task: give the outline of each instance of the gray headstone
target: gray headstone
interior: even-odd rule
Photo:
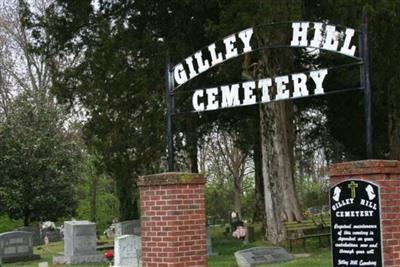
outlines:
[[[37,259],[39,256],[33,254],[33,233],[29,232],[21,231],[15,231],[11,232],[8,232],[0,234],[0,256],[3,262],[11,262],[22,261],[26,260]]]
[[[136,235],[125,235],[115,238],[114,259],[114,267],[137,267],[141,266],[141,238]]]
[[[65,230],[64,231],[64,251],[65,263],[69,264],[92,263],[101,262],[104,260],[102,255],[96,252],[96,224],[88,221],[68,221],[64,223]]]
[[[33,246],[38,246],[43,244],[43,238],[41,237],[40,230],[38,227],[30,226],[23,226],[25,227],[20,227],[15,230],[18,231],[30,232],[33,234],[32,237]]]
[[[117,223],[115,223],[115,237],[118,237],[124,235],[140,235],[140,220],[128,220],[130,221],[125,221]]]
[[[293,256],[289,254],[286,250],[280,247],[274,247],[270,248],[262,247],[257,247],[235,252],[236,261],[239,267],[254,267],[259,265],[266,264],[285,262],[293,260]]]

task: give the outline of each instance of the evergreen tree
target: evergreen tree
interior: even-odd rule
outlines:
[[[60,107],[56,106],[51,99],[42,94],[34,93],[25,93],[18,96],[10,107],[7,118],[0,126],[0,175],[1,179],[0,190],[0,211],[6,213],[11,219],[23,219],[25,225],[29,225],[32,221],[55,220],[61,217],[72,216],[75,212],[77,205],[75,187],[78,180],[80,165],[80,151],[73,137],[65,128],[65,114]]]

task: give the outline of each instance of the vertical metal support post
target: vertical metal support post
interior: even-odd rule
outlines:
[[[168,157],[168,171],[170,172],[174,171],[174,156],[173,133],[173,123],[172,118],[174,111],[174,100],[173,89],[174,85],[172,77],[171,66],[169,62],[166,67],[166,85],[167,107],[167,112],[166,116],[167,124],[167,135]]]
[[[363,14],[362,37],[362,49],[361,51],[364,64],[363,65],[363,79],[364,79],[363,83],[365,88],[364,99],[365,105],[364,103],[365,112],[366,134],[366,141],[367,159],[373,159],[373,138],[372,133],[373,135],[372,116],[372,97],[370,81],[370,71],[369,60],[368,37],[368,19],[367,14],[365,11]]]

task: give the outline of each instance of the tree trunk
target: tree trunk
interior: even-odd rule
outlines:
[[[24,217],[24,226],[29,226],[31,221],[30,220],[30,212],[25,212]]]
[[[187,138],[188,146],[187,148],[189,156],[190,164],[190,171],[193,173],[197,173],[199,172],[198,167],[198,138],[197,133],[195,128],[191,128],[187,133]],[[194,127],[193,123],[189,122],[188,123]]]
[[[264,188],[262,168],[262,156],[260,138],[259,131],[258,131],[253,145],[253,149],[254,153],[253,157],[255,173],[254,172],[255,182],[255,202],[253,218],[253,222],[263,222],[265,225],[265,207],[264,192]],[[266,225],[263,226],[266,227]]]
[[[389,111],[388,109],[389,123],[389,147],[390,149],[389,154],[389,158],[393,160],[400,160],[400,91],[398,86],[400,79],[393,78],[393,79],[389,85],[389,92],[388,103]]]
[[[97,175],[92,175],[92,182],[90,190],[91,197],[90,206],[90,217],[92,222],[96,222],[96,205],[97,199],[96,201],[97,193],[97,183],[98,179]]]
[[[260,106],[260,126],[263,180],[264,184],[264,193],[267,225],[266,232],[266,239],[275,245],[285,240],[286,236],[282,222],[289,220],[298,220],[302,219],[302,215],[300,211],[295,189],[294,170],[294,145],[295,139],[293,103],[287,100],[285,101],[273,102],[266,104]],[[289,73],[294,70],[295,60],[295,56],[292,50],[267,50],[262,52],[256,66],[256,77],[260,79],[267,77],[272,77]],[[263,5],[277,6],[277,8],[270,11],[266,11],[266,15],[270,21],[276,20],[280,21],[291,20],[300,16],[302,11],[302,1],[292,0],[282,0],[278,3],[272,0],[263,2]],[[266,33],[261,33],[256,37],[260,47],[272,44],[284,44],[289,43],[291,37],[283,31],[273,31]],[[276,88],[272,88],[271,93],[273,94]]]
[[[264,183],[265,201],[267,225],[267,238],[272,244],[276,244],[285,240],[286,236],[283,226],[283,222],[301,219],[302,217],[299,207],[295,191],[293,169],[294,164],[293,149],[294,142],[293,119],[293,107],[291,102],[277,102],[265,105],[260,109],[261,143],[263,162],[262,161]]]
[[[137,204],[134,198],[133,189],[134,188],[133,183],[133,179],[128,174],[121,173],[116,183],[116,189],[117,195],[119,202],[119,220],[122,221],[128,220],[137,219],[139,214]]]
[[[242,191],[241,188],[241,184],[237,184],[237,178],[235,179],[234,194],[234,210],[239,214],[239,218],[242,218],[241,205],[241,195]]]

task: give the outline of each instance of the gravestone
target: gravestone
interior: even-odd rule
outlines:
[[[96,253],[96,224],[88,221],[68,221],[64,223],[65,227],[64,246],[64,260],[66,264],[94,263],[104,261],[103,256],[100,254]]]
[[[285,249],[278,247],[273,247],[269,248],[263,247],[257,247],[235,252],[235,258],[237,263],[239,267],[254,267],[259,265],[266,264],[285,262],[293,260],[293,256],[288,253]]]
[[[356,180],[347,180],[331,187],[330,191],[332,236],[332,255],[334,267],[345,266],[383,266],[382,253],[380,210],[380,191],[378,186],[368,181]]]
[[[38,267],[49,267],[48,262],[40,262],[39,264],[38,262]]]
[[[32,239],[33,233],[29,232],[19,231],[15,231],[11,232],[8,232],[0,234],[0,257],[4,263],[8,262],[12,262],[34,260],[40,258],[38,255],[33,255],[33,243]]]
[[[128,220],[130,221],[126,221],[115,223],[115,237],[117,237],[125,235],[140,235],[140,220]]]
[[[115,238],[114,259],[114,267],[137,267],[141,266],[141,238],[136,235],[125,235]]]
[[[33,234],[32,237],[33,246],[38,246],[43,244],[43,238],[41,237],[40,230],[38,227],[30,226],[23,226],[25,227],[20,227],[15,230],[18,231],[30,232]]]

